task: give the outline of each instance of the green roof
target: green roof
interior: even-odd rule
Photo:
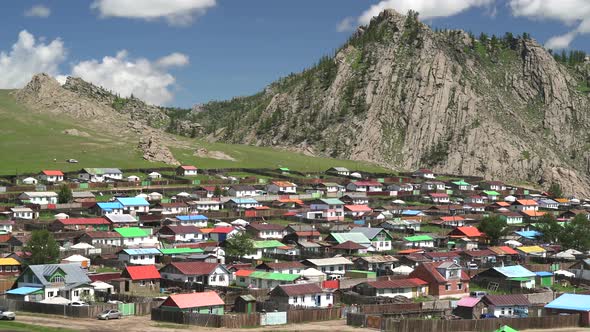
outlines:
[[[406,237],[403,239],[409,242],[429,241],[431,241],[433,240],[433,238],[427,235],[418,235],[414,236]]]
[[[145,230],[138,227],[123,227],[119,228],[115,228],[114,230],[119,233],[122,237],[126,238],[135,237],[146,237],[150,235],[148,231]]]
[[[285,167],[282,167],[278,169],[285,172],[289,172],[290,170],[290,169]]]
[[[492,332],[519,332],[519,331],[507,325],[503,325],[505,326],[502,326],[498,329],[497,329]]]
[[[273,272],[255,271],[248,276],[251,278],[263,279],[267,280],[288,281],[294,281],[300,277],[300,275],[296,274],[286,274]]]
[[[366,238],[368,237],[362,233],[355,232],[352,232],[348,233],[331,233],[331,235],[339,244],[344,242],[351,241],[360,244],[369,244],[371,243],[370,239]]]
[[[470,184],[466,182],[463,179],[458,181],[452,182],[452,183],[458,186],[466,186],[470,185]]]
[[[511,277],[513,278],[508,278],[508,280],[512,281],[516,281],[525,282],[531,280],[531,278],[527,277]]]
[[[186,254],[199,253],[203,253],[204,251],[203,249],[199,248],[168,248],[166,249],[160,249],[160,252],[165,255],[178,254]]]
[[[329,205],[344,205],[344,204],[341,200],[334,198],[324,198],[326,199],[321,199],[322,202]]]
[[[253,242],[254,246],[255,249],[272,248],[282,247],[286,245],[277,240],[263,240],[261,241],[255,241]]]
[[[483,191],[486,195],[491,196],[499,196],[500,194],[496,191]]]

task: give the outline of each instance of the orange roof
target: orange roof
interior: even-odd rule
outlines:
[[[350,211],[355,212],[371,212],[372,210],[369,206],[365,205],[345,205],[344,208]]]
[[[303,205],[304,204],[302,200],[300,199],[292,199],[288,198],[290,199],[279,199],[278,201],[282,203],[295,203],[301,205]]]
[[[200,307],[216,306],[225,304],[224,302],[215,291],[204,292],[183,294],[178,294],[170,295],[168,299],[161,306],[175,306],[181,309]]]
[[[255,210],[268,210],[271,208],[267,206],[257,206],[252,208]]]
[[[484,235],[483,233],[479,231],[476,227],[470,226],[461,226],[463,227],[458,227],[450,233],[452,234],[458,232],[462,232],[465,236],[470,237],[480,237]]]
[[[536,206],[538,205],[536,201],[534,200],[528,199],[525,199],[521,200],[517,200],[516,202],[521,205],[529,205]]]
[[[295,187],[297,186],[293,183],[286,181],[273,181],[272,183],[277,186],[282,187]]]
[[[63,172],[62,172],[58,170],[43,170],[42,173],[47,176],[62,176],[64,175]]]
[[[507,202],[496,202],[495,204],[502,207],[507,207],[511,205]]]
[[[499,246],[497,247],[490,247],[488,248],[497,254],[518,255],[517,254],[519,253],[510,247],[506,246]]]
[[[460,216],[444,216],[439,218],[445,222],[458,221],[462,221],[466,219]]]
[[[147,265],[143,266],[127,266],[126,271],[129,276],[133,280],[157,279],[161,279],[161,277],[159,272],[154,265]]]
[[[537,211],[533,211],[528,210],[524,211],[520,211],[524,214],[530,217],[538,217],[542,216],[546,214],[546,212]]]
[[[213,228],[201,228],[200,231],[205,234],[211,233],[213,230]]]
[[[560,203],[567,203],[570,201],[566,198],[558,198],[554,199],[554,200]]]
[[[239,270],[235,272],[235,276],[238,277],[246,277],[256,271],[250,270]]]
[[[405,249],[407,250],[402,250],[397,253],[400,254],[409,254],[423,252],[425,251],[422,249]]]

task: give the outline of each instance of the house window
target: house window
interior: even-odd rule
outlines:
[[[293,303],[297,303],[298,301],[298,299],[296,295],[294,298],[293,296]]]
[[[211,281],[216,281],[216,276],[214,275],[211,276]]]
[[[301,296],[300,299],[303,304],[305,301],[305,296]]]
[[[50,292],[48,292],[47,295],[49,297],[53,297],[54,296],[54,292],[52,291]]]
[[[327,293],[326,296],[326,300],[330,300],[331,298],[331,293]]]
[[[239,279],[240,282],[245,282],[245,278],[241,277]]]
[[[451,284],[446,284],[445,286],[445,290],[447,290],[447,291],[451,290]]]
[[[74,296],[79,296],[79,292],[80,291],[76,290],[73,292]]]
[[[225,281],[225,276],[224,275],[220,275],[219,277],[219,281],[221,282]]]
[[[195,281],[194,280],[194,278],[192,277],[188,277],[188,281],[191,282]]]
[[[12,269],[13,272],[18,272],[19,269],[18,266],[13,266]]]
[[[64,278],[62,276],[58,275],[55,276],[50,279],[50,282],[57,283],[64,282]]]
[[[457,285],[457,289],[460,290],[464,289],[463,288],[463,287],[462,283],[458,283]]]

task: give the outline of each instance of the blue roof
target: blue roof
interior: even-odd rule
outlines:
[[[525,278],[530,277],[534,277],[537,275],[520,265],[513,265],[515,266],[497,267],[492,268],[509,278],[514,278],[523,277]]]
[[[541,271],[539,272],[535,272],[537,276],[542,277],[553,276],[553,273],[551,272]]]
[[[140,197],[121,197],[116,199],[119,202],[124,206],[148,206],[150,205],[144,198]]]
[[[402,215],[412,215],[414,216],[419,214],[423,212],[422,211],[416,210],[407,210],[402,212]]]
[[[534,230],[529,230],[531,231],[516,231],[515,233],[518,235],[528,239],[534,239],[542,235],[543,234],[539,232]]]
[[[177,219],[181,221],[202,220],[208,220],[208,217],[207,217],[203,215],[185,215],[183,216],[176,216]]]
[[[562,295],[545,306],[545,308],[556,309],[570,310],[579,311],[590,311],[590,295],[576,294],[564,294]]]
[[[258,203],[257,200],[250,198],[232,198],[231,201],[238,204],[254,204]]]
[[[139,249],[123,249],[122,251],[129,255],[158,255],[162,253],[157,249],[153,248],[141,248]]]
[[[98,207],[102,210],[111,211],[115,209],[121,209],[124,207],[118,202],[103,202],[101,203],[97,203]]]
[[[35,292],[41,290],[41,288],[35,287],[18,287],[20,288],[13,289],[6,292],[7,294],[20,295],[27,295]]]

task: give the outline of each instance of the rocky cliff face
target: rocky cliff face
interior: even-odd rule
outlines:
[[[590,107],[588,95],[579,91],[580,77],[554,60],[550,54],[533,40],[513,37],[500,40],[476,40],[462,31],[435,32],[412,17],[403,16],[393,11],[385,11],[368,26],[362,28],[331,58],[325,58],[309,70],[280,80],[256,96],[203,106],[198,118],[212,139],[260,145],[280,146],[320,155],[371,161],[402,170],[411,170],[421,166],[431,167],[438,172],[483,176],[507,181],[528,181],[548,186],[552,182],[558,182],[568,194],[590,195],[590,137],[587,133]]]

